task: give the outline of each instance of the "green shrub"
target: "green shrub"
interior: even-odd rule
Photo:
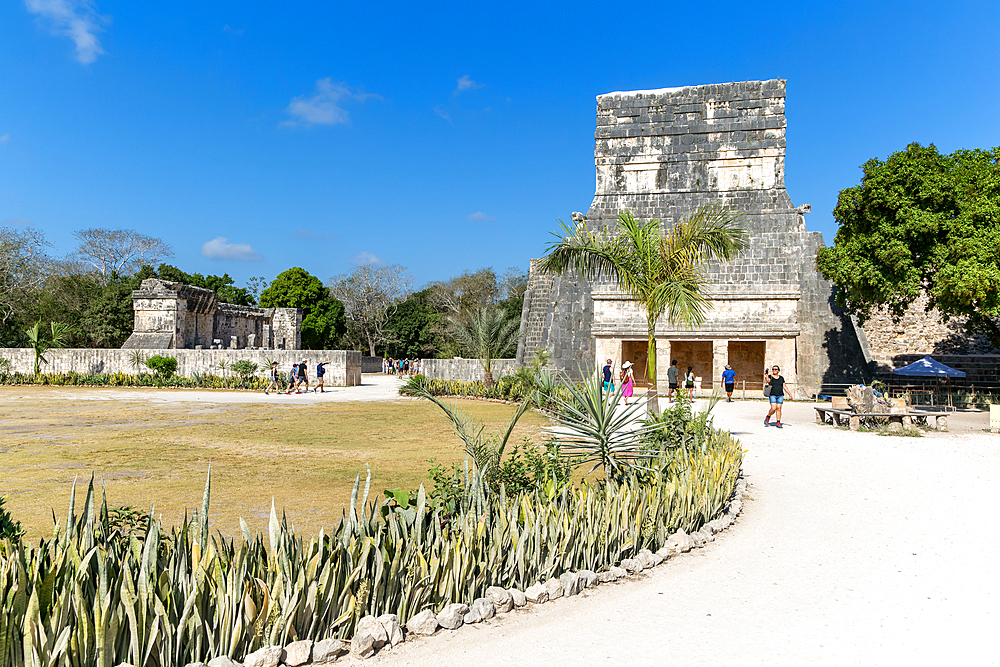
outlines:
[[[238,376],[242,383],[248,383],[258,370],[258,365],[255,363],[248,360],[239,360],[231,364],[230,369]]]
[[[3,508],[6,496],[0,496],[0,540],[7,539],[14,541],[18,540],[25,533],[19,521],[14,520],[11,516],[8,511]],[[2,605],[0,605],[0,611],[2,611]]]
[[[154,355],[149,357],[145,361],[145,365],[153,371],[160,378],[169,378],[173,376],[176,371],[178,364],[177,358],[163,355]]]

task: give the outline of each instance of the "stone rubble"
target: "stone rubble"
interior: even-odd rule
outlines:
[[[524,593],[527,601],[536,604],[542,604],[549,601],[549,597],[546,586],[540,583],[537,583],[527,588]]]
[[[563,589],[561,581],[553,577],[548,579],[544,584],[549,600],[554,600],[563,596]]]
[[[486,589],[486,596],[491,599],[495,607],[496,612],[501,613],[507,613],[514,607],[514,600],[512,594],[504,588],[493,586]]]
[[[511,588],[506,590],[511,596],[513,603],[514,607],[517,608],[524,607],[527,603],[527,599],[525,593],[515,588]]]
[[[407,631],[418,636],[431,636],[436,632],[439,624],[433,611],[427,609],[420,612],[407,621],[406,626]]]

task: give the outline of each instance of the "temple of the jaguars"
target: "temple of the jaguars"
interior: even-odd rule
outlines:
[[[864,332],[833,306],[833,285],[821,279],[813,264],[817,249],[824,243],[820,233],[807,230],[808,203],[796,207],[785,190],[785,80],[771,80],[604,94],[597,98],[597,127],[595,135],[596,191],[585,220],[593,228],[614,223],[620,211],[628,209],[639,219],[661,219],[667,226],[706,204],[721,204],[742,213],[742,224],[750,233],[749,247],[738,260],[709,266],[711,312],[705,325],[694,330],[670,326],[665,318],[656,325],[658,383],[664,383],[670,359],[677,359],[682,369],[692,365],[702,387],[711,387],[729,363],[741,379],[759,381],[766,365],[778,364],[787,380],[798,385],[807,396],[819,392],[824,384],[860,379],[867,364]],[[637,380],[645,375],[647,358],[647,325],[641,308],[611,284],[591,284],[572,277],[540,275],[533,260],[524,304],[518,362],[529,361],[538,349],[545,348],[558,368],[576,377],[601,367],[607,358],[635,363]]]

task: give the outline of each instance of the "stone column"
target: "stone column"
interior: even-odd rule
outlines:
[[[230,349],[238,349],[238,340],[237,336],[233,335],[235,336],[230,336]]]
[[[657,384],[661,392],[665,392],[667,387],[667,369],[669,368],[671,360],[671,345],[669,340],[657,338],[656,341],[656,360]]]
[[[722,373],[728,363],[728,340],[713,340],[713,363],[712,368],[713,376],[711,380],[713,388],[722,389]]]

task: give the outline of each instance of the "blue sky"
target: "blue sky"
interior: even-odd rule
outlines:
[[[807,224],[831,242],[836,229],[831,214],[839,190],[858,183],[862,162],[904,148],[908,142],[935,143],[942,151],[999,145],[1000,85],[997,70],[1000,11],[995,3],[744,3],[392,3],[117,2],[109,0],[7,0],[0,10],[0,224],[31,224],[45,231],[56,255],[74,250],[73,230],[89,227],[131,228],[165,239],[177,252],[173,262],[188,271],[269,278],[296,264],[325,280],[367,260],[408,266],[417,285],[490,264],[499,270],[541,255],[558,219],[588,208],[594,191],[593,143],[596,95],[604,92],[779,77],[788,79],[786,185],[795,204],[813,203]]]

